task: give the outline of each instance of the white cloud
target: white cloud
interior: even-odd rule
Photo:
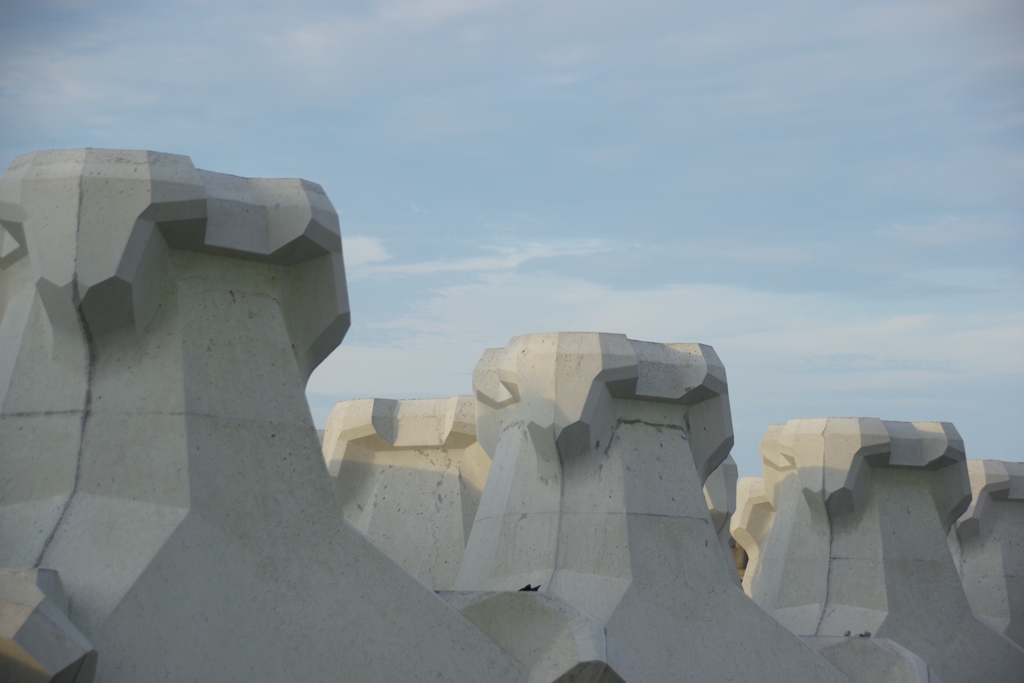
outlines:
[[[346,269],[350,271],[366,264],[386,261],[393,257],[388,252],[380,239],[366,236],[343,236],[343,250]]]
[[[876,387],[924,386],[953,378],[1024,374],[1024,312],[964,314],[958,311],[917,313],[877,310],[877,302],[852,300],[841,295],[757,292],[746,288],[696,284],[645,290],[620,290],[581,280],[546,274],[495,274],[467,284],[441,289],[429,298],[410,303],[411,314],[368,326],[394,332],[393,342],[377,349],[341,346],[330,366],[314,375],[309,391],[330,394],[327,376],[342,369],[350,355],[358,357],[344,382],[369,393],[393,363],[405,364],[401,384],[409,394],[468,391],[462,383],[484,347],[504,345],[513,335],[558,330],[621,332],[637,339],[667,342],[700,341],[715,345],[728,368],[740,368],[770,382],[785,374],[785,385],[773,389],[781,393],[799,392],[825,381],[836,390]]]
[[[513,269],[531,260],[567,256],[578,256],[591,254],[609,249],[608,243],[601,241],[585,241],[567,244],[528,244],[517,247],[483,247],[482,250],[494,252],[494,256],[482,256],[444,261],[433,261],[386,265],[364,266],[353,270],[349,277],[357,279],[373,276],[427,275],[449,272],[495,272]]]

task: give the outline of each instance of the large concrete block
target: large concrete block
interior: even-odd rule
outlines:
[[[664,345],[630,340],[621,334],[555,333],[515,337],[506,348],[486,351],[474,372],[478,437],[493,462],[455,587],[460,591],[514,591],[530,585],[555,596],[603,625],[607,639],[606,664],[625,681],[725,680],[847,681],[847,677],[750,601],[734,583],[701,489],[707,476],[724,461],[733,442],[725,370],[711,347],[697,344]]]
[[[70,597],[70,617],[100,652],[97,678],[105,683],[147,680],[330,680],[342,675],[355,680],[478,680],[482,670],[493,680],[524,680],[524,669],[461,616],[377,549],[344,520],[338,509],[303,390],[308,374],[341,340],[350,322],[337,216],[320,186],[302,180],[248,179],[197,170],[187,157],[149,152],[86,149],[34,153],[17,159],[0,181],[0,222],[6,232],[0,269],[0,545],[0,566],[50,567],[59,570]]]
[[[746,591],[785,626],[801,636],[868,636],[888,638],[922,658],[946,683],[1020,681],[1024,666],[1024,650],[975,617],[970,609],[946,542],[946,532],[971,501],[963,443],[951,423],[884,422],[873,418],[824,418],[795,420],[770,427],[761,442],[764,479],[741,482],[732,528],[735,539],[747,549],[750,558],[743,582]]]
[[[973,611],[996,629],[1024,647],[1024,463],[989,460],[967,460],[973,502],[950,531],[949,540],[968,600]]]
[[[406,570],[434,590],[452,590],[490,466],[490,458],[476,441],[475,404],[472,395],[441,399],[363,399],[338,402],[327,422],[323,451],[339,503],[346,518],[372,542]]]
[[[0,569],[0,679],[6,683],[90,683],[95,677],[97,654],[89,641],[67,617],[68,600],[57,571],[50,569]]]

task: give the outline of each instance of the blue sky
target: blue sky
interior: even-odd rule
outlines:
[[[308,387],[314,418],[321,427],[335,401],[346,398],[441,396],[470,392],[471,371],[483,348],[502,346],[515,334],[560,330],[609,331],[648,341],[712,343],[729,373],[740,474],[759,474],[758,442],[768,424],[797,417],[865,415],[886,419],[953,421],[965,439],[969,457],[1024,460],[1016,429],[1024,409],[1024,3],[1005,1],[718,2],[573,0],[187,1],[0,0],[0,164],[35,149],[74,147],[140,148],[187,154],[200,168],[249,176],[304,177],[324,185],[341,217],[354,321],[344,344],[313,374]]]

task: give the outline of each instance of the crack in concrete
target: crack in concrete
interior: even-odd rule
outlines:
[[[58,530],[64,522],[69,512],[70,507],[79,487],[87,424],[91,414],[92,388],[95,373],[96,349],[94,340],[82,306],[77,270],[77,252],[76,250],[75,270],[72,280],[72,299],[86,346],[86,387],[84,407],[81,413],[80,433],[73,486],[58,519],[46,540],[33,566],[39,568]],[[79,199],[76,229],[76,244],[78,243],[82,217],[82,207],[84,196],[84,175],[79,178]]]
[[[72,410],[46,411],[29,411],[0,414],[0,419],[9,418],[42,417],[48,416],[71,415],[79,415],[84,411],[80,409],[76,409]]]

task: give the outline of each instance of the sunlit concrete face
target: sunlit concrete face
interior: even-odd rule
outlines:
[[[338,403],[329,417],[322,450],[338,500],[346,519],[403,568],[434,590],[452,590],[490,466],[490,459],[476,441],[475,406],[472,395],[438,399],[357,399]]]
[[[794,420],[770,427],[761,442],[764,479],[741,479],[732,527],[735,540],[748,549],[749,561],[743,581],[745,591],[789,629],[802,636],[888,638],[921,658],[947,683],[974,681],[1015,681],[1024,669],[1024,651],[972,614],[946,543],[946,532],[971,501],[963,443],[952,424],[932,422],[886,422],[873,418],[825,418]]]
[[[622,680],[673,680],[684,667],[695,680],[738,680],[845,681],[847,677],[761,610],[740,591],[729,574],[735,572],[723,551],[701,488],[705,480],[726,458],[733,439],[725,371],[712,348],[697,344],[661,344],[633,341],[620,334],[554,333],[515,337],[505,348],[486,351],[474,372],[478,439],[492,457],[491,469],[456,584],[458,591],[514,591],[530,585],[595,618],[607,635],[607,663]]]
[[[57,568],[70,598],[69,616],[99,652],[97,679],[107,682],[153,679],[167,674],[178,680],[328,680],[342,672],[360,680],[479,680],[480,670],[499,681],[523,680],[523,668],[344,521],[337,507],[303,391],[308,374],[341,340],[350,322],[337,216],[320,186],[301,180],[249,179],[197,170],[187,157],[150,152],[66,149],[18,158],[0,181],[0,217],[5,231],[0,281],[0,566]]]

